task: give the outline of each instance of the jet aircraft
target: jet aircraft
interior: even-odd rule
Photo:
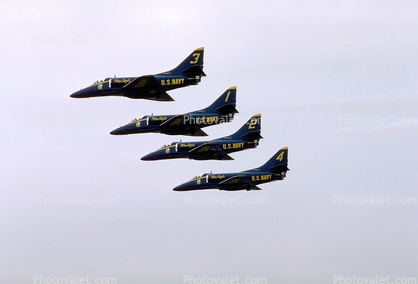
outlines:
[[[211,159],[216,160],[232,160],[234,159],[227,154],[257,147],[261,138],[261,114],[256,114],[249,119],[241,128],[232,135],[208,141],[190,142],[174,142],[159,149],[149,154],[142,157],[141,160],[147,161],[164,159],[187,158],[197,160],[207,160]]]
[[[282,148],[263,165],[259,167],[241,172],[235,173],[224,173],[218,174],[206,173],[178,186],[173,189],[175,191],[185,191],[207,189],[216,189],[229,191],[244,190],[262,190],[256,185],[277,180],[281,180],[285,178],[288,170],[287,166],[288,164],[288,147]]]
[[[138,133],[148,133],[152,132],[173,135],[208,136],[201,128],[226,122],[232,121],[234,116],[238,112],[236,109],[236,87],[231,87],[224,92],[217,100],[208,107],[200,110],[178,115],[146,115],[139,119],[135,119],[129,123],[110,132],[113,135],[122,135]]]
[[[191,53],[186,59],[175,68],[169,71],[153,75],[148,75],[137,77],[120,77],[108,78],[98,81],[89,86],[69,95],[74,98],[84,98],[104,96],[123,96],[135,99],[144,99],[160,101],[175,101],[172,97],[168,95],[166,91],[191,85],[197,85],[201,80],[201,76],[206,76],[203,70],[203,60],[204,48],[198,48]]]

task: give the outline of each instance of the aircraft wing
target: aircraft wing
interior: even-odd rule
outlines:
[[[170,96],[163,90],[162,91],[161,86],[153,75],[147,75],[138,77],[123,87],[127,94],[131,93],[142,92],[147,92],[147,96],[143,98],[147,99],[159,101],[174,101],[174,99]]]
[[[175,100],[164,91],[160,91],[156,93],[155,98],[153,97],[147,98],[151,100],[162,101],[173,101]]]
[[[166,128],[173,127],[181,125],[184,125],[185,119],[185,118],[187,114],[181,114],[179,115],[173,116],[173,117],[163,122],[160,126],[162,128]]]
[[[236,190],[243,189],[262,190],[254,184],[246,175],[237,175],[232,177],[231,177],[219,183],[219,189],[222,190]]]
[[[202,130],[200,129],[195,130],[191,130],[185,129],[191,132],[188,133],[184,133],[184,135],[197,136],[208,136],[208,134]]]
[[[223,151],[221,147],[215,142],[207,142],[189,151],[189,154],[193,156],[213,156],[222,160],[233,160],[233,158],[226,154],[222,155]]]
[[[190,151],[189,150],[189,154],[207,153],[212,152],[218,152],[216,153],[222,152],[222,149],[217,143],[213,142],[209,142],[198,146]]]
[[[123,88],[126,89],[130,89],[149,88],[156,88],[161,87],[161,86],[153,75],[144,75],[146,76],[142,76],[138,77],[124,86]]]
[[[208,136],[207,133],[206,133],[199,128],[196,128],[187,124],[188,118],[189,120],[188,114],[181,114],[173,117],[169,119],[162,123],[159,127],[164,133],[168,133],[171,132],[177,134],[195,136]]]

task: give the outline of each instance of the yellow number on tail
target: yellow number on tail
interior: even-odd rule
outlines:
[[[248,128],[249,129],[254,129],[256,124],[257,124],[257,120],[258,121],[255,117],[254,119],[252,119]]]
[[[284,150],[283,153],[282,151],[276,159],[277,160],[282,161],[284,153]]]
[[[226,97],[225,102],[227,102],[230,94],[230,92],[228,92]]]
[[[195,60],[194,61],[190,61],[190,64],[196,64],[197,63],[200,56],[200,53],[196,53],[192,55],[192,57],[193,55]]]

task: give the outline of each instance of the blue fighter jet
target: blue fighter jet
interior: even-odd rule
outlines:
[[[261,138],[261,114],[257,114],[252,117],[236,132],[232,135],[208,141],[186,142],[174,142],[170,145],[166,145],[159,149],[149,154],[142,157],[141,160],[148,161],[165,159],[186,158],[197,160],[207,160],[211,159],[216,160],[232,160],[234,159],[227,154],[257,147]]]
[[[178,115],[146,115],[139,119],[135,119],[129,123],[110,132],[113,135],[123,135],[139,133],[159,133],[173,135],[208,136],[201,128],[226,122],[232,121],[234,116],[238,112],[236,109],[236,87],[231,87],[224,92],[217,100],[208,107],[200,110]]]
[[[198,48],[191,53],[186,59],[175,68],[169,71],[153,75],[148,75],[137,77],[121,77],[107,78],[103,80],[97,81],[91,85],[72,94],[70,96],[74,98],[84,98],[104,96],[123,96],[135,99],[144,99],[160,101],[175,101],[165,92],[167,91],[191,85],[197,85],[201,80],[201,76],[206,76],[203,70],[203,60],[204,48]]]
[[[282,148],[263,165],[257,168],[252,169],[236,173],[224,173],[218,174],[206,173],[178,186],[173,189],[175,191],[185,191],[207,189],[216,189],[229,191],[246,190],[262,190],[256,185],[277,180],[281,180],[285,178],[288,170],[288,147]]]

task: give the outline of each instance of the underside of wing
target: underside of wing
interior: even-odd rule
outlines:
[[[231,177],[219,183],[219,189],[222,190],[241,190],[248,189],[246,190],[255,189],[260,189],[245,175],[237,175],[232,177]]]
[[[160,128],[163,133],[177,135],[200,136],[208,136],[205,132],[200,129],[188,124],[189,118],[189,114],[180,114],[182,115],[177,115],[169,119],[161,124],[159,128]]]
[[[175,100],[164,91],[154,91],[150,92],[144,91],[134,91],[134,89],[130,90],[126,90],[123,94],[127,97],[134,99],[143,99],[159,101],[173,101]]]
[[[153,75],[142,76],[138,77],[129,83],[124,86],[122,90],[125,96],[132,98],[139,99],[145,99],[159,101],[174,101],[174,99],[170,96],[163,90],[158,82]]]
[[[209,142],[198,146],[190,151],[189,150],[189,154],[210,153],[217,153],[222,152],[222,149],[217,143],[213,142]]]
[[[176,127],[182,125],[184,125],[185,121],[186,114],[182,114],[181,115],[177,115],[167,120],[160,125],[162,129],[163,128],[171,128]]]
[[[185,128],[180,130],[178,130],[176,134],[184,135],[189,136],[208,136],[208,134],[203,131],[204,130],[187,127]]]
[[[127,90],[129,89],[152,88],[157,88],[161,86],[153,75],[144,75],[146,76],[142,76],[138,77],[129,83],[124,86],[123,88]]]
[[[193,149],[188,153],[191,158],[196,159],[207,159],[226,160],[233,160],[233,158],[226,154],[219,145],[215,142],[210,142],[200,145]]]

